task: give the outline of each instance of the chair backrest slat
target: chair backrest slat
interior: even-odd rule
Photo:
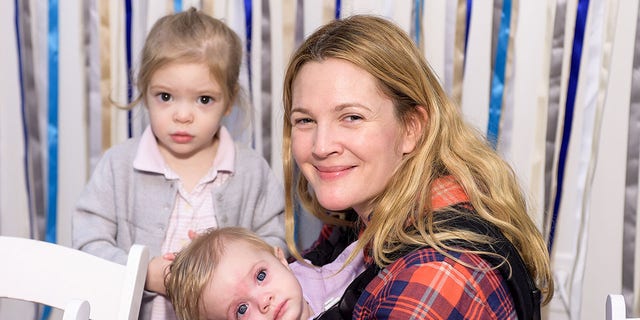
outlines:
[[[123,265],[65,246],[24,238],[0,236],[0,256],[6,257],[0,265],[0,297],[36,302],[64,310],[72,300],[84,300],[89,303],[91,320],[137,319],[143,292],[148,258],[148,249],[141,245],[133,245],[130,250],[127,265]]]
[[[640,320],[640,318],[627,318],[626,311],[626,306],[624,296],[620,294],[608,294],[606,302],[606,320]]]

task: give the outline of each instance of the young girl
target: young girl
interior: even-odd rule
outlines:
[[[108,150],[96,167],[78,202],[73,218],[73,247],[113,261],[125,263],[128,250],[133,243],[148,245],[152,258],[148,267],[145,289],[140,319],[170,319],[176,316],[165,296],[164,279],[171,256],[189,242],[189,233],[214,227],[243,226],[255,232],[271,245],[285,248],[283,220],[283,190],[264,159],[253,150],[236,145],[220,120],[231,111],[240,89],[238,79],[242,56],[242,45],[238,36],[222,22],[194,9],[166,16],[158,20],[148,34],[142,53],[137,83],[140,95],[132,105],[142,101],[148,109],[150,125],[142,135]]]
[[[209,230],[200,235],[179,253],[170,268],[171,272],[166,280],[167,294],[175,307],[179,319],[311,319],[327,309],[343,294],[348,284],[360,273],[364,270],[364,257],[361,251],[349,266],[342,268],[346,259],[356,245],[351,245],[332,263],[319,268],[296,262],[288,264],[281,249],[271,246],[251,231],[240,227],[230,227]]]

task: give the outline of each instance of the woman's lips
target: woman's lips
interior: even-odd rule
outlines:
[[[324,180],[329,180],[339,178],[349,173],[355,166],[315,166],[319,177]]]

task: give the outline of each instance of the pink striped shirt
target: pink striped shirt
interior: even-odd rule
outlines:
[[[219,131],[219,145],[215,158],[209,171],[190,192],[185,189],[178,175],[169,168],[161,155],[154,135],[149,126],[142,135],[138,152],[134,161],[134,168],[164,175],[166,179],[176,181],[178,188],[177,198],[168,223],[164,241],[161,248],[163,253],[180,251],[190,240],[188,236],[188,230],[199,232],[218,226],[211,195],[212,189],[223,184],[234,171],[235,148],[233,140],[225,127],[221,127]],[[162,319],[169,320],[177,319],[169,300],[159,295],[153,300],[151,319],[158,320]]]

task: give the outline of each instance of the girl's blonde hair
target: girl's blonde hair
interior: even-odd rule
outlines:
[[[179,252],[170,267],[169,273],[165,279],[165,284],[167,295],[174,307],[178,319],[185,320],[201,319],[204,311],[202,295],[212,277],[214,271],[225,253],[225,244],[236,241],[243,241],[256,248],[274,254],[274,248],[253,232],[245,228],[239,227],[212,228],[194,238],[189,245]]]
[[[283,92],[284,113],[283,118],[283,159],[286,200],[285,211],[286,240],[293,257],[301,258],[294,240],[294,203],[298,199],[308,211],[327,223],[347,224],[335,215],[330,214],[319,204],[304,175],[299,174],[291,151],[291,132],[292,88],[294,80],[305,63],[333,58],[347,61],[372,74],[383,93],[392,99],[395,107],[394,114],[406,131],[419,120],[422,130],[416,148],[405,156],[383,192],[372,200],[373,214],[360,238],[358,250],[370,243],[375,262],[382,267],[390,264],[399,253],[408,246],[423,245],[432,247],[444,253],[445,249],[464,251],[444,244],[444,240],[460,240],[473,243],[486,243],[492,241],[484,235],[434,223],[434,212],[431,207],[431,191],[436,179],[450,175],[461,185],[478,215],[498,227],[517,249],[539,288],[545,294],[544,303],[548,303],[553,295],[553,281],[550,270],[549,256],[542,236],[529,215],[525,200],[512,168],[489,146],[481,134],[465,123],[457,107],[447,96],[434,73],[419,50],[404,31],[384,18],[367,15],[356,15],[324,25],[305,40],[293,55],[286,71]]]

